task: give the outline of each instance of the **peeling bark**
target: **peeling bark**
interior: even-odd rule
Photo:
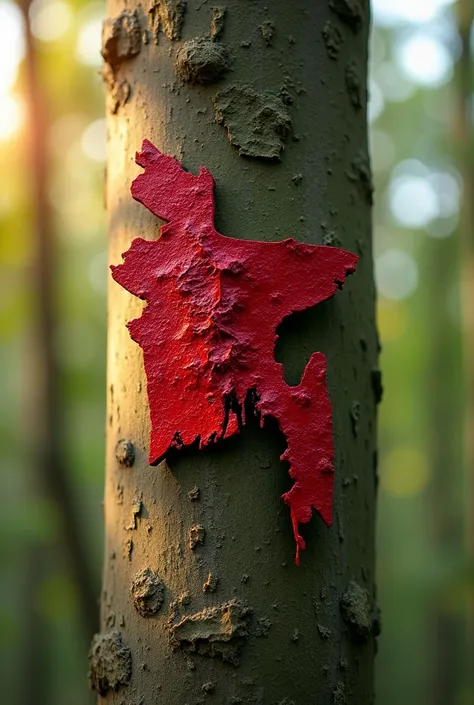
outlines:
[[[370,226],[371,184],[365,112],[368,17],[368,2],[294,4],[278,0],[268,6],[232,0],[219,9],[197,0],[154,3],[150,16],[154,40],[115,66],[114,81],[132,86],[128,99],[108,118],[109,156],[107,175],[110,244],[109,263],[117,264],[135,237],[156,239],[158,220],[130,197],[130,183],[140,172],[133,159],[145,137],[167,154],[174,154],[192,174],[205,164],[216,179],[216,227],[227,236],[271,242],[289,237],[308,244],[332,243],[361,254],[358,269],[335,298],[307,312],[290,316],[279,328],[276,358],[284,364],[287,383],[297,385],[313,350],[327,355],[327,383],[333,409],[335,456],[335,496],[332,529],[315,516],[302,530],[308,546],[300,569],[294,565],[294,547],[288,509],[280,498],[292,484],[279,460],[286,447],[275,422],[246,424],[239,436],[221,441],[211,450],[173,449],[157,467],[148,466],[150,429],[142,351],[130,338],[124,323],[140,316],[142,304],[110,279],[109,291],[108,412],[105,505],[106,544],[102,601],[102,636],[112,638],[123,658],[120,679],[113,673],[104,704],[167,702],[171,705],[193,705],[212,698],[219,703],[305,704],[331,702],[367,705],[372,702],[372,674],[375,649],[374,526],[375,477],[373,469],[376,400],[380,396],[374,314]],[[232,61],[231,69],[212,77],[212,84],[193,51],[212,50],[212,61],[222,51],[221,34]],[[138,11],[142,31],[147,21],[137,2],[109,1],[109,17]],[[328,24],[336,29],[337,61],[330,57],[322,32]],[[238,122],[239,137],[232,146],[214,111],[233,135],[230,123]],[[356,31],[346,7],[362,9]],[[263,115],[248,114],[248,96],[263,109]],[[127,659],[116,636],[131,655],[130,680],[126,672]],[[357,76],[346,77],[346,67],[357,65]],[[247,140],[253,128],[258,140]],[[96,677],[98,691],[106,684]]]

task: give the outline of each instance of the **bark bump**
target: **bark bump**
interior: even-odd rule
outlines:
[[[89,654],[89,679],[91,687],[101,695],[105,695],[110,689],[117,690],[120,686],[129,684],[132,672],[132,659],[130,649],[123,642],[121,632],[113,631],[109,633],[94,635]]]
[[[132,581],[130,590],[135,608],[140,615],[144,617],[154,616],[160,609],[163,603],[165,586],[157,574],[153,572],[150,568],[146,568],[134,576]]]
[[[270,159],[279,159],[291,127],[291,118],[287,107],[281,95],[272,92],[258,93],[248,86],[241,86],[233,85],[215,95],[213,100],[216,121],[226,127],[229,140],[233,145],[239,148],[239,154],[248,157]]]

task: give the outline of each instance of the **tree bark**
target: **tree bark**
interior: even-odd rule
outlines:
[[[144,137],[182,161],[186,169],[196,174],[201,164],[209,168],[216,181],[216,226],[219,232],[238,238],[272,241],[291,236],[306,243],[337,245],[361,255],[357,271],[334,298],[310,311],[290,317],[281,327],[276,357],[284,363],[287,381],[297,384],[312,351],[326,353],[328,389],[333,408],[336,481],[332,528],[328,528],[317,515],[302,530],[308,546],[297,569],[289,512],[280,497],[292,484],[279,457],[285,445],[276,425],[247,425],[238,436],[217,444],[214,450],[177,452],[157,467],[148,466],[149,420],[142,351],[130,338],[125,323],[140,315],[141,303],[111,280],[109,285],[107,459],[105,498],[106,544],[102,599],[101,635],[95,637],[91,653],[91,681],[109,703],[199,703],[211,698],[220,703],[364,703],[373,702],[373,662],[378,625],[374,583],[374,511],[376,488],[375,416],[380,387],[372,270],[371,223],[372,187],[367,149],[366,100],[368,1],[336,0],[325,3],[274,1],[267,7],[256,1],[226,1],[225,19],[205,1],[159,1],[148,15],[137,2],[108,1],[108,17],[123,19],[106,27],[104,49],[108,107],[107,203],[109,224],[109,262],[117,265],[135,237],[157,238],[159,222],[130,196],[130,183],[140,171],[133,159]],[[283,97],[293,123],[280,160],[242,157],[215,118],[212,99],[219,90],[245,84],[265,98],[265,90]],[[233,599],[246,614],[238,665],[222,661],[222,653],[202,636],[200,645],[207,655],[190,652],[182,640],[173,650],[169,628],[174,615],[196,615],[216,606],[218,615]],[[180,58],[176,74],[176,51],[196,48],[182,42],[209,37],[214,17],[214,40],[230,69]],[[137,602],[137,577],[147,580],[147,568],[164,583],[164,602],[151,617]],[[202,544],[189,549],[191,528],[202,527]],[[176,18],[165,11],[184,9],[182,31]]]

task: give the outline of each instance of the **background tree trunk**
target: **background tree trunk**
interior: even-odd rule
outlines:
[[[266,7],[261,1],[227,1],[223,31],[214,38],[232,57],[231,69],[209,86],[181,82],[175,72],[176,53],[183,41],[210,36],[212,19],[220,16],[206,1],[161,0],[148,17],[137,2],[110,1],[109,18],[136,11],[142,40],[136,45],[135,18],[108,28],[116,37],[105,47],[109,110],[107,188],[111,263],[118,264],[134,237],[157,238],[158,221],[129,195],[130,182],[139,172],[133,157],[145,137],[165,152],[176,155],[191,172],[207,165],[216,180],[216,225],[219,232],[236,237],[269,241],[291,236],[302,242],[339,245],[361,255],[357,272],[332,300],[283,323],[276,356],[284,363],[288,382],[297,383],[312,351],[321,350],[328,358],[328,389],[332,401],[336,458],[336,481],[333,528],[327,528],[317,515],[303,530],[308,545],[298,569],[294,564],[295,549],[288,509],[280,498],[292,483],[279,457],[285,444],[275,426],[247,426],[241,435],[218,445],[213,452],[184,452],[155,467],[148,466],[149,418],[141,349],[130,339],[124,323],[140,315],[140,302],[110,280],[109,292],[107,467],[105,498],[106,549],[102,601],[102,636],[95,639],[90,674],[103,695],[114,682],[119,689],[107,696],[107,702],[190,704],[210,699],[220,703],[372,703],[373,661],[378,624],[374,590],[374,508],[376,488],[375,411],[379,390],[370,225],[371,181],[367,151],[366,76],[369,3],[340,0],[325,2],[275,0]],[[212,99],[218,91],[235,84],[283,95],[293,122],[281,161],[243,158],[215,119]],[[250,632],[243,640],[239,667],[214,658],[171,649],[167,627],[172,609],[191,614],[237,599],[253,611]],[[165,584],[164,604],[154,617],[140,616],[129,593],[134,577],[149,567]],[[191,527],[203,526],[205,542],[192,551],[187,545]],[[354,607],[343,615],[339,604],[344,593]],[[181,33],[173,11],[185,10]],[[133,659],[130,676],[126,649]]]
[[[463,469],[465,477],[465,543],[467,562],[466,576],[471,576],[474,564],[474,371],[474,313],[472,305],[474,292],[474,213],[472,201],[472,195],[474,191],[474,170],[472,164],[473,146],[471,101],[473,81],[471,32],[474,19],[474,8],[468,0],[460,0],[457,7],[459,32],[461,51],[457,65],[456,82],[456,109],[453,129],[457,160],[457,164],[463,180],[463,198],[460,222],[461,290],[461,307],[463,327],[464,419],[464,458]],[[468,699],[472,689],[472,662],[474,655],[474,603],[471,586],[472,580],[466,577],[466,645],[464,661],[465,682],[464,686]]]

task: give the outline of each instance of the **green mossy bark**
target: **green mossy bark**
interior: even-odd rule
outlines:
[[[130,88],[117,92],[126,98],[108,116],[107,206],[109,215],[110,263],[118,263],[134,237],[155,238],[158,221],[129,195],[130,181],[141,171],[134,163],[134,154],[146,136],[165,152],[178,156],[190,171],[207,165],[216,180],[217,227],[221,233],[242,238],[272,240],[293,236],[302,242],[336,244],[360,254],[358,271],[332,300],[283,324],[276,354],[284,362],[288,381],[297,382],[312,351],[321,349],[328,357],[328,387],[333,406],[336,459],[336,483],[333,527],[328,529],[317,515],[303,530],[308,545],[298,569],[294,564],[295,549],[288,509],[280,498],[292,482],[278,458],[285,445],[276,427],[246,427],[241,435],[209,451],[178,455],[158,467],[147,466],[149,419],[141,349],[131,341],[124,324],[140,314],[141,303],[110,280],[109,290],[107,465],[105,500],[106,548],[102,600],[102,632],[119,631],[133,658],[130,683],[106,694],[104,703],[187,705],[204,702],[318,705],[335,702],[368,705],[371,701],[376,627],[362,640],[353,624],[345,623],[340,601],[352,580],[361,588],[362,609],[375,611],[374,573],[375,437],[376,403],[371,381],[377,360],[371,242],[371,193],[365,110],[369,9],[363,0],[361,27],[354,31],[326,2],[273,0],[226,1],[225,25],[218,39],[229,51],[231,69],[210,85],[182,83],[175,73],[175,59],[182,42],[211,35],[212,6],[204,0],[188,1],[179,41],[159,32],[157,45],[150,31],[139,53],[113,66],[107,78],[108,87],[128,81]],[[225,127],[216,123],[212,98],[234,84],[281,96],[293,123],[279,160],[245,158],[230,144]],[[133,578],[149,567],[165,583],[164,602],[157,614],[146,618],[136,611],[130,591]],[[237,614],[238,642],[231,642],[232,662],[224,661],[225,645],[206,648],[206,624],[216,631],[214,606],[221,613]],[[200,621],[200,654],[170,641],[170,618],[201,613],[208,616]],[[133,443],[135,455],[132,465],[121,462],[124,441]],[[114,18],[126,9],[122,1],[110,1],[108,16]],[[127,11],[138,10],[143,30],[148,25],[144,10],[134,1],[127,3]],[[354,73],[359,71],[361,109],[354,104]],[[329,26],[339,48],[328,47],[322,33]],[[271,42],[261,30],[272,25]],[[203,538],[191,548],[190,536]],[[350,66],[350,91],[345,81]]]

